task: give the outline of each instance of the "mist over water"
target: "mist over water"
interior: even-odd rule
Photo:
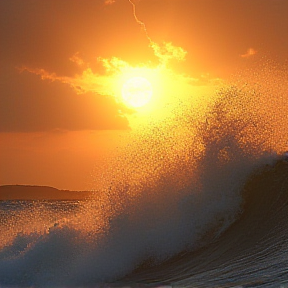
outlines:
[[[216,242],[231,224],[240,219],[243,212],[243,198],[241,192],[249,175],[265,164],[273,165],[287,148],[287,112],[288,83],[287,72],[266,64],[253,71],[244,71],[233,80],[215,89],[202,104],[193,102],[183,104],[182,100],[171,109],[171,114],[159,122],[152,122],[131,133],[128,143],[104,162],[95,178],[95,192],[93,198],[86,201],[77,203],[49,205],[41,202],[21,202],[14,206],[9,203],[1,203],[0,241],[0,285],[17,286],[53,286],[66,285],[71,286],[90,285],[119,280],[138,268],[144,263],[143,267],[157,265],[184,251],[193,251]]]

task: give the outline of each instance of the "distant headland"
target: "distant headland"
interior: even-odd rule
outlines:
[[[84,200],[91,197],[93,192],[89,191],[79,191],[59,190],[55,188],[46,186],[40,186],[18,185],[4,185],[0,187],[0,201],[15,200],[49,200],[47,201],[56,200]]]

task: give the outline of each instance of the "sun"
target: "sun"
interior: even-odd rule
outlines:
[[[153,94],[153,91],[151,83],[145,78],[143,77],[133,77],[126,81],[123,85],[122,90],[122,94],[123,100],[126,105],[131,107],[134,108],[139,108],[145,105],[150,101]]]

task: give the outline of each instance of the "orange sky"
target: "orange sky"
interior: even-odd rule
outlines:
[[[47,185],[62,189],[80,190],[93,189],[93,171],[100,167],[102,159],[124,143],[124,139],[134,128],[138,117],[149,117],[150,111],[162,111],[169,91],[173,89],[188,96],[198,87],[220,82],[243,67],[254,67],[261,59],[268,58],[283,63],[288,60],[288,0],[134,0],[137,20],[133,15],[133,8],[129,0],[24,0],[0,1],[1,40],[0,91],[1,102],[0,111],[0,184],[17,184]],[[154,101],[146,112],[130,109],[119,98],[122,82],[138,73],[143,74],[154,86]],[[178,82],[173,87],[171,80]],[[158,113],[158,118],[165,117]]]

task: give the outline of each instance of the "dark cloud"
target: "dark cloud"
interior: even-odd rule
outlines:
[[[48,131],[56,129],[65,130],[80,130],[127,129],[129,125],[127,120],[123,115],[125,108],[116,102],[112,96],[102,96],[95,93],[88,93],[81,95],[77,95],[74,90],[60,83],[44,81],[39,77],[26,72],[20,73],[17,68],[25,65],[37,68],[43,68],[61,75],[72,76],[81,71],[79,65],[69,59],[78,51],[86,51],[85,46],[94,48],[94,58],[102,52],[94,42],[103,41],[104,35],[100,29],[95,29],[101,21],[99,5],[101,1],[88,1],[85,6],[79,1],[53,1],[12,0],[0,2],[1,45],[0,92],[0,132],[19,132]],[[89,45],[89,38],[91,42],[94,45]],[[88,38],[88,42],[83,40]]]
[[[73,89],[61,83],[48,81],[43,81],[37,76],[26,72],[16,75],[12,70],[1,78],[1,95],[0,118],[0,132],[30,132],[60,130],[68,130],[72,131],[79,130],[128,129],[129,125],[127,119],[123,116],[121,111],[128,112],[125,108],[116,103],[114,97],[98,95],[94,93],[89,93],[77,95]],[[9,81],[12,77],[13,81]]]

